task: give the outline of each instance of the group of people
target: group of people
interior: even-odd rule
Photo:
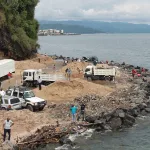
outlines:
[[[140,72],[136,72],[138,71],[134,68],[132,70],[132,77],[134,78],[136,76],[140,77],[146,73],[146,69],[145,68],[141,68]]]
[[[69,68],[66,68],[65,72],[66,74],[67,79],[70,81],[71,76],[72,72],[73,71]]]
[[[69,61],[70,62],[81,62],[83,60],[79,58],[72,58],[74,57],[71,58],[67,59],[69,58],[64,58],[64,65],[67,65]]]
[[[86,105],[82,103],[80,106],[80,112],[77,118],[77,110],[78,110],[77,106],[73,105],[72,105],[70,109],[72,116],[72,121],[74,122],[79,121],[82,116],[82,121],[86,120],[85,119],[85,109]]]

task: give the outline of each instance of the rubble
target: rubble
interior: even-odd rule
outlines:
[[[32,134],[32,135],[19,140],[17,143],[18,148],[21,149],[26,149],[24,148],[31,149],[36,149],[41,145],[45,145],[51,143],[59,143],[63,145],[64,144],[73,144],[71,140],[69,140],[67,135],[74,133],[80,133],[83,129],[85,132],[86,128],[84,127],[82,127],[77,124],[69,124],[65,125],[57,126],[48,125],[50,126],[45,126],[40,129],[37,129],[35,133]]]

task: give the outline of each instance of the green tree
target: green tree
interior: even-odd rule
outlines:
[[[28,58],[36,52],[39,46],[37,43],[38,38],[37,34],[39,26],[38,22],[34,18],[34,16],[35,8],[38,2],[38,0],[0,0],[0,50],[2,50],[7,53],[9,52],[13,58],[19,59],[23,59]]]

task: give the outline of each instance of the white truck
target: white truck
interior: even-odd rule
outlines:
[[[47,84],[55,82],[55,81],[66,80],[66,77],[62,74],[47,74],[43,72],[41,71],[43,70],[29,69],[28,70],[24,70],[22,75],[23,85],[25,86],[29,86],[27,87],[32,86],[39,84],[38,83],[39,76],[42,81],[43,86],[44,85],[48,85]]]
[[[91,78],[91,80],[104,80],[109,79],[111,81],[115,79],[116,73],[116,68],[100,68],[95,66],[89,65],[91,66],[87,66],[84,72],[84,77],[88,78],[86,79]]]
[[[15,61],[11,59],[2,59],[4,60],[0,60],[0,78],[4,77],[10,72],[11,73],[15,72]]]

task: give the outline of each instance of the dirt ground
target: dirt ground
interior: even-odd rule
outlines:
[[[71,81],[59,81],[49,85],[45,87],[43,86],[41,91],[39,91],[38,88],[34,88],[35,95],[40,97],[48,101],[48,104],[54,103],[58,104],[71,102],[74,98],[81,96],[83,96],[89,94],[96,94],[101,96],[105,96],[118,89],[130,86],[126,82],[126,78],[127,80],[128,76],[118,70],[117,73],[117,77],[115,82],[100,81],[96,81],[94,82],[83,79],[83,72],[88,63],[84,62],[76,62],[70,63],[66,66],[63,66],[63,62],[59,61],[55,61],[49,57],[47,56],[42,55],[38,55],[38,57],[30,60],[21,61],[17,61],[16,64],[16,71],[12,79],[3,81],[1,86],[5,89],[6,89],[10,86],[16,85],[20,85],[21,83],[21,74],[24,69],[42,69],[48,72],[53,72],[53,65],[55,64],[56,66],[55,73],[64,73],[65,75],[65,69],[67,68],[71,68],[72,72],[72,74]],[[55,124],[57,119],[58,118],[53,118],[50,113],[48,108],[45,108],[43,111],[39,112],[29,112],[31,111],[25,109],[23,110],[4,111],[0,111],[0,119],[1,123],[9,116],[15,124],[12,128],[12,140],[14,143],[17,136],[27,135],[31,133],[34,129],[38,128],[42,125],[51,124]],[[77,69],[77,68],[81,69],[80,74]],[[64,121],[60,120],[59,121],[60,123],[64,123]],[[2,127],[0,130],[1,134],[2,132]],[[40,57],[40,64],[38,61]]]
[[[114,89],[109,87],[105,85],[96,84],[91,82],[89,82],[85,80],[77,78],[72,78],[71,81],[59,81],[52,84],[47,87],[42,87],[44,88],[40,91],[37,89],[34,90],[34,92],[37,96],[45,98],[49,103],[53,102],[58,103],[69,101],[72,101],[74,98],[88,94],[96,94],[102,96],[106,95],[114,91]]]

